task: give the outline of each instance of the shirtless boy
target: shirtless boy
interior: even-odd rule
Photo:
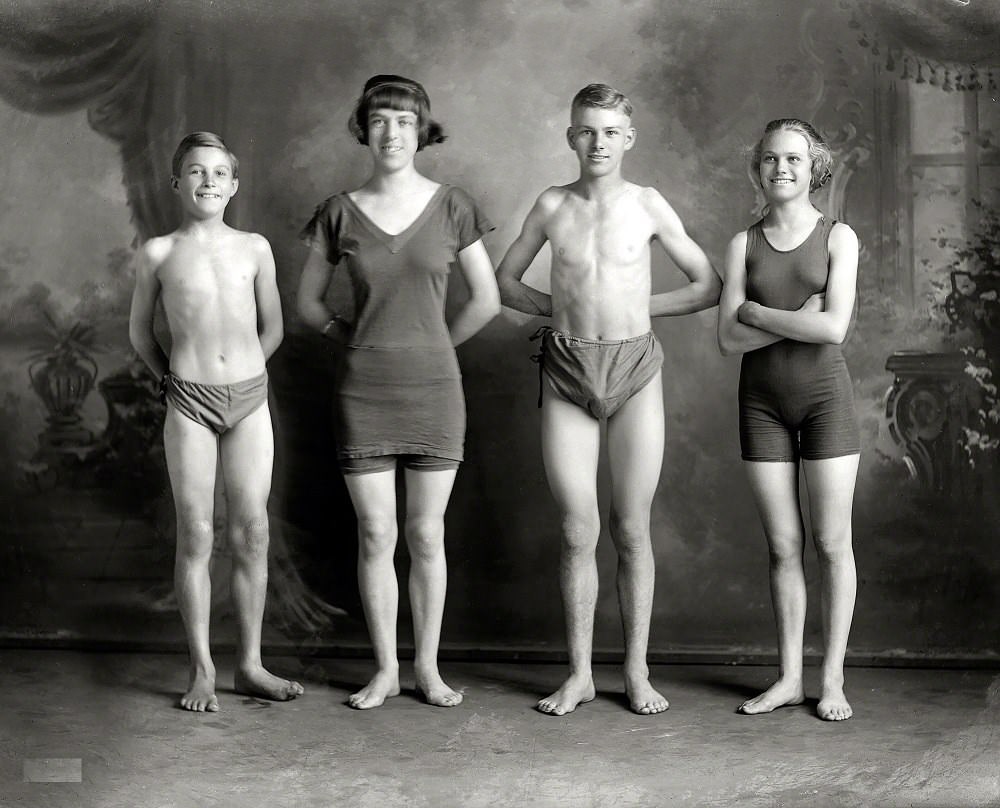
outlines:
[[[212,551],[216,469],[219,462],[226,491],[228,516],[227,538],[232,555],[231,587],[239,629],[235,688],[238,693],[285,701],[304,692],[300,684],[271,675],[261,664],[260,646],[267,582],[268,517],[266,507],[270,488],[273,457],[273,434],[267,399],[266,362],[282,341],[283,327],[272,252],[263,236],[234,230],[222,221],[226,206],[238,189],[238,161],[218,135],[200,131],[183,138],[173,158],[171,184],[181,204],[182,223],[174,233],[148,240],[139,251],[130,319],[131,344],[159,380],[167,402],[164,442],[177,519],[175,586],[189,646],[191,667],[188,689],[179,702],[185,710],[218,711],[214,665],[209,650],[210,562]],[[153,322],[157,298],[162,302],[172,342],[168,356],[154,337]]]
[[[540,195],[497,271],[503,304],[525,313],[552,317],[554,327],[545,329],[542,341],[542,453],[548,481],[561,515],[560,581],[565,611],[570,669],[564,685],[536,705],[544,714],[563,715],[595,697],[591,665],[594,614],[598,588],[596,549],[600,528],[596,482],[602,420],[606,420],[612,492],[609,527],[618,555],[617,584],[625,637],[625,689],[633,712],[645,715],[667,711],[669,702],[651,686],[646,659],[654,582],[654,562],[650,534],[650,511],[661,468],[664,440],[664,417],[661,378],[662,350],[651,328],[651,317],[682,315],[717,305],[722,285],[707,256],[687,234],[675,212],[657,191],[624,180],[621,161],[635,143],[631,104],[623,94],[605,84],[591,84],[574,97],[567,139],[579,162],[580,178],[567,186],[549,188]],[[656,241],[689,281],[676,291],[651,296],[651,242]],[[546,240],[551,246],[551,296],[523,284],[522,277]]]

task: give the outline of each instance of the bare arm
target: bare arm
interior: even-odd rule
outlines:
[[[719,304],[718,323],[718,341],[720,350],[723,355],[728,355],[748,352],[781,341],[784,337],[745,324],[739,321],[737,314],[740,307],[746,300],[746,290],[747,276],[745,259],[747,235],[744,230],[732,239],[727,249],[723,287]]]
[[[547,239],[544,226],[548,214],[544,202],[546,194],[543,192],[526,218],[520,233],[508,250],[500,264],[496,274],[501,302],[507,307],[529,314],[543,316],[552,316],[552,296],[525,285],[521,279]]]
[[[749,301],[742,304],[736,312],[740,322],[798,341],[812,343],[840,344],[844,341],[849,327],[855,301],[858,259],[858,242],[855,232],[846,224],[838,223],[831,232],[829,237],[830,265],[825,298],[825,308],[821,311],[787,311],[765,307]]]
[[[297,311],[304,322],[317,331],[322,333],[333,317],[324,300],[333,270],[322,251],[314,247],[310,252],[301,275],[297,292]]]
[[[253,236],[254,246],[256,251],[258,268],[255,280],[255,296],[257,308],[258,330],[261,346],[266,360],[270,358],[283,339],[283,321],[280,300],[276,280],[275,264],[272,251],[266,239],[261,236]]]
[[[681,315],[695,312],[715,306],[719,301],[721,282],[708,257],[686,232],[680,219],[666,200],[654,189],[645,189],[647,207],[653,218],[656,237],[666,253],[688,279],[688,284],[674,291],[653,295],[650,300],[650,315],[654,317]]]
[[[491,260],[481,239],[464,248],[458,254],[458,261],[469,290],[469,298],[449,324],[449,328],[453,345],[459,345],[479,331],[500,312],[500,299]]]
[[[156,271],[159,261],[155,257],[159,243],[152,239],[143,245],[137,253],[135,283],[130,312],[129,327],[129,335],[132,346],[158,380],[169,370],[169,360],[156,339],[154,332],[154,319],[156,302],[160,292],[160,286]]]

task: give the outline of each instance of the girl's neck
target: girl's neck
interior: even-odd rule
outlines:
[[[404,195],[417,192],[424,189],[428,180],[411,165],[407,168],[392,172],[374,172],[371,177],[361,189],[373,194]]]
[[[808,197],[777,204],[771,204],[764,219],[764,224],[771,227],[789,229],[806,224],[810,225],[814,224],[818,216],[822,215],[820,211],[814,207]]]

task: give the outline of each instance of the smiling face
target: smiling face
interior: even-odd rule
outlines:
[[[761,145],[759,176],[759,180],[765,196],[771,201],[786,201],[803,194],[808,195],[812,179],[812,161],[809,154],[810,147],[808,141],[802,134],[786,129],[779,129],[767,134]]]
[[[370,111],[367,120],[367,134],[368,146],[378,164],[385,170],[398,170],[407,166],[412,162],[419,147],[419,136],[420,124],[419,115],[413,111],[388,108],[378,108]]]
[[[173,178],[173,186],[186,213],[198,219],[206,219],[223,213],[229,201],[236,193],[239,180],[234,176],[233,165],[226,151],[216,147],[203,146],[190,149],[183,157],[178,175]]]
[[[588,106],[581,106],[573,109],[570,126],[567,131],[567,139],[571,149],[575,152],[581,167],[581,173],[588,176],[606,176],[619,171],[625,152],[633,147],[635,139],[635,130],[631,125],[630,117],[622,110]]]

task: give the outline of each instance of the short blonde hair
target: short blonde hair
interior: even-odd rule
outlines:
[[[609,85],[601,83],[592,83],[581,89],[574,97],[571,104],[571,113],[578,109],[587,107],[614,110],[619,110],[628,117],[631,118],[633,111],[633,106],[625,94]]]

